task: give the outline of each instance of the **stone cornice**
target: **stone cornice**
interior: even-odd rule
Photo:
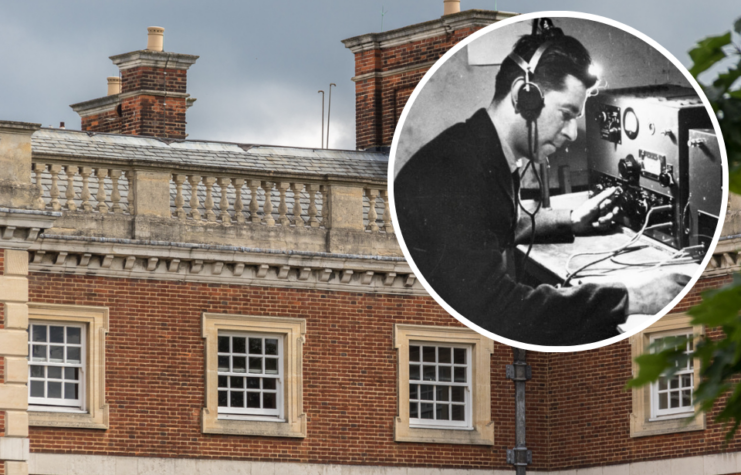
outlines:
[[[29,135],[37,130],[41,128],[41,124],[14,121],[10,121],[0,120],[0,133],[12,133]]]
[[[350,78],[353,82],[357,82],[373,78],[382,78],[407,73],[428,69],[435,64],[436,60],[410,66],[406,66],[379,72],[371,72]]]
[[[41,231],[51,228],[55,220],[61,217],[61,213],[52,211],[19,210],[15,209],[0,208],[0,248],[25,250],[31,247],[35,243]]]
[[[517,15],[517,13],[473,9],[443,16],[438,19],[380,33],[371,33],[350,38],[342,41],[344,45],[354,53],[369,50],[386,48],[447,34],[459,29],[470,27],[483,27],[495,22]]]
[[[323,253],[286,252],[265,250],[243,250],[227,246],[184,246],[156,244],[142,244],[127,242],[99,242],[88,240],[43,236],[32,248],[31,272],[68,274],[137,279],[217,283],[227,285],[246,285],[372,293],[415,295],[428,295],[403,259]]]
[[[191,65],[195,63],[199,56],[186,54],[141,50],[112,56],[109,59],[122,70],[141,66],[172,69],[180,69],[187,70]]]
[[[113,110],[124,100],[131,97],[144,96],[152,96],[169,97],[184,98],[193,102],[197,99],[190,99],[190,94],[155,90],[142,89],[119,94],[108,96],[70,105],[70,107],[82,117],[93,115]]]

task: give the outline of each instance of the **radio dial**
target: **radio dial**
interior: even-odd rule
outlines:
[[[619,160],[618,167],[619,172],[622,178],[626,180],[630,183],[637,184],[639,180],[641,168],[639,163],[636,161],[632,155],[629,155],[625,158]]]
[[[670,171],[663,171],[659,176],[659,183],[664,187],[670,187],[674,185],[675,183],[673,176]]]

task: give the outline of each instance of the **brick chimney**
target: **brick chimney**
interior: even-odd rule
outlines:
[[[455,11],[460,9],[458,1],[444,0],[444,15],[439,19],[384,32],[367,34],[343,40],[343,44],[355,54],[355,75],[352,79],[356,86],[356,146],[358,150],[391,145],[395,127],[403,109],[414,88],[428,70],[443,54],[460,41],[480,29],[493,23],[516,15],[515,13],[481,10]]]
[[[196,101],[186,91],[188,68],[197,61],[198,56],[166,52],[163,51],[163,39],[164,27],[149,27],[147,49],[109,57],[113,63],[119,67],[121,80],[119,85],[114,77],[108,79],[108,96],[70,105],[81,117],[81,127],[83,131],[105,132],[179,139],[186,138],[186,110]]]

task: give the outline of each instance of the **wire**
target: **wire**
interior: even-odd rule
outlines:
[[[528,163],[519,176],[520,182],[527,171],[531,166],[535,175],[541,195],[542,195],[542,182],[536,168],[533,164],[535,160],[534,150],[537,150],[536,138],[537,129],[533,120],[527,120],[528,134],[528,143],[530,159]],[[518,205],[530,218],[531,222],[530,237],[530,241],[524,258],[522,267],[516,280],[520,281],[526,267],[530,253],[534,244],[535,236],[535,216],[541,208],[543,200],[539,200],[535,211],[531,212],[522,205],[518,192],[515,197]],[[515,218],[515,227],[519,220]]]
[[[671,209],[671,205],[655,206],[647,212],[644,224],[640,231],[626,243],[613,249],[602,251],[584,252],[571,254],[567,260],[565,267],[567,278],[563,281],[563,286],[567,286],[570,282],[578,273],[591,266],[598,263],[616,256],[622,251],[625,250],[640,239],[646,230],[656,227],[664,227],[667,223],[662,223],[659,225],[655,225],[650,228],[648,226],[651,214],[657,211],[661,211]],[[577,256],[594,255],[601,255],[604,254],[611,254],[586,264],[579,268],[573,272],[569,272],[569,266],[572,260]]]

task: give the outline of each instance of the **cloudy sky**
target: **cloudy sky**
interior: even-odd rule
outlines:
[[[321,95],[316,92],[333,82],[330,147],[354,149],[354,111],[353,56],[340,40],[381,30],[382,10],[384,31],[441,17],[444,0],[351,0],[197,1],[191,0],[106,2],[99,0],[40,1],[36,0],[0,2],[0,120],[36,122],[48,126],[66,122],[67,128],[80,129],[80,119],[68,105],[106,95],[106,77],[119,74],[108,56],[146,48],[146,26],[165,27],[165,51],[200,55],[200,59],[189,71],[188,92],[199,100],[188,112],[188,138],[314,147],[319,146],[321,121]],[[511,11],[523,13],[547,10],[579,11],[600,15],[625,23],[655,39],[686,65],[690,63],[686,53],[699,38],[728,31],[736,18],[741,17],[741,3],[737,0],[615,0],[610,2],[587,0],[462,0],[460,8]]]

